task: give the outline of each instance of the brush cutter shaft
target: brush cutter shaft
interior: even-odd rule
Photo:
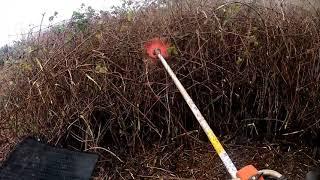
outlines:
[[[232,178],[236,178],[237,169],[224,149],[214,133],[201,113],[181,83],[163,57],[158,50],[158,52],[157,52],[156,50],[156,53],[158,57],[161,61],[166,70],[171,77],[185,100],[203,129],[209,139],[215,150],[223,162],[225,166]]]

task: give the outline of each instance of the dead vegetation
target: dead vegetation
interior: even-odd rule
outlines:
[[[225,142],[238,144],[240,136],[255,141],[293,141],[292,146],[308,143],[318,147],[319,128],[320,74],[320,28],[319,15],[299,8],[290,6],[274,8],[242,3],[226,3],[214,4],[210,1],[189,1],[148,2],[143,5],[128,4],[111,12],[73,17],[69,23],[57,26],[42,32],[41,36],[35,35],[21,43],[27,49],[19,61],[11,65],[12,75],[6,80],[11,83],[0,103],[1,131],[8,130],[18,137],[32,135],[46,139],[50,143],[80,150],[99,152],[102,160],[98,169],[100,174],[108,163],[112,162],[115,169],[130,159],[131,155],[148,149],[173,143],[176,149],[182,143],[193,146],[198,139],[206,140],[188,107],[160,64],[152,64],[144,54],[143,43],[155,37],[165,37],[171,44],[171,57],[169,61],[173,69],[205,116],[216,133],[220,135]]]

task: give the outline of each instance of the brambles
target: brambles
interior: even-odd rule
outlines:
[[[320,54],[319,17],[312,13],[302,9],[290,10],[290,6],[284,9],[272,9],[250,4],[236,3],[213,4],[212,2],[192,1],[185,2],[169,1],[171,2],[152,3],[129,9],[118,8],[112,13],[104,12],[98,16],[93,10],[74,13],[70,22],[54,30],[42,33],[38,46],[30,53],[24,54],[23,61],[16,69],[10,80],[15,83],[4,107],[0,108],[1,118],[10,120],[20,134],[27,134],[31,131],[38,135],[42,135],[54,142],[72,146],[82,150],[94,147],[102,147],[123,154],[145,148],[154,143],[165,144],[174,141],[185,142],[187,138],[175,138],[181,134],[198,129],[198,125],[188,107],[161,66],[146,64],[142,45],[147,41],[155,37],[166,37],[173,45],[168,51],[174,55],[170,64],[217,134],[234,136],[244,136],[260,139],[297,139],[304,141],[303,137],[317,137],[319,133],[319,112],[320,95],[319,82]],[[197,138],[203,138],[202,133],[194,133]],[[25,42],[34,48],[34,42]],[[303,142],[294,141],[298,144]]]
[[[78,32],[78,31],[85,32],[87,29],[91,20],[93,20],[97,15],[94,9],[90,6],[89,5],[86,9],[85,7],[86,7],[83,3],[79,11],[74,11],[70,20],[70,22],[73,28],[75,28],[75,31]]]

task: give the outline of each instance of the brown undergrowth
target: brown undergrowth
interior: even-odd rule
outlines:
[[[15,137],[31,135],[45,139],[50,143],[74,149],[97,152],[104,158],[99,167],[103,172],[103,167],[110,162],[122,166],[127,158],[138,152],[145,152],[156,145],[160,147],[173,143],[179,148],[182,143],[193,148],[192,139],[206,139],[188,107],[161,65],[152,63],[144,53],[143,44],[154,37],[162,37],[171,43],[169,64],[182,82],[214,130],[225,142],[237,144],[243,136],[247,139],[272,142],[283,139],[296,142],[291,146],[307,144],[318,147],[319,123],[320,39],[318,14],[294,6],[268,7],[237,2],[216,4],[209,1],[188,1],[152,2],[138,5],[129,3],[113,11],[74,17],[68,23],[50,28],[21,42],[19,46],[26,49],[20,59],[11,64],[6,94],[2,96],[0,113],[2,134],[8,131]]]

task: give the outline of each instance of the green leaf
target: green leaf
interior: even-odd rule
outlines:
[[[35,58],[35,60],[37,64],[41,70],[42,72],[43,68],[43,67],[39,59],[37,58]]]
[[[108,71],[108,69],[100,64],[97,64],[95,68],[95,72],[101,74],[106,74]]]
[[[20,64],[20,68],[24,71],[32,71],[32,67],[31,64],[27,63],[28,62],[24,62]]]
[[[98,40],[102,40],[103,38],[103,36],[101,32],[99,32],[95,34],[95,36]]]
[[[132,22],[133,18],[134,15],[132,10],[129,10],[127,13],[127,20],[130,22]]]
[[[178,55],[177,49],[174,45],[172,46],[171,46],[168,48],[167,49],[168,54],[171,55]]]
[[[34,50],[32,46],[29,46],[25,49],[23,50],[28,54],[32,53]]]
[[[244,60],[240,57],[239,56],[236,62],[237,65],[240,65],[243,61]]]
[[[241,9],[241,5],[237,3],[233,4],[231,4],[229,10],[229,12],[235,14],[239,13],[239,12]]]

